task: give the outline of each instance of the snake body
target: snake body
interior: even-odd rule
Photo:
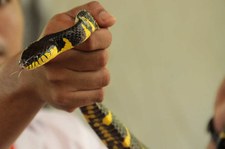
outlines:
[[[43,65],[51,60],[61,53],[71,49],[75,46],[80,44],[84,42],[91,34],[93,32],[98,29],[98,26],[94,19],[91,15],[85,11],[80,11],[75,20],[76,24],[70,28],[67,29],[60,32],[55,33],[48,35],[37,41],[31,44],[22,54],[20,62],[21,67],[30,70],[35,69]]]
[[[54,58],[61,53],[71,49],[75,46],[80,44],[90,37],[91,33],[100,28],[92,16],[86,10],[82,10],[77,14],[76,18],[75,25],[63,31],[48,35],[37,41],[31,44],[22,54],[21,59],[19,63],[22,68],[29,70],[35,69],[45,64]],[[147,147],[140,142],[129,130],[129,129],[119,122],[109,109],[100,103],[96,103],[88,106],[80,107],[80,109],[87,121],[102,141],[109,149],[147,149]]]

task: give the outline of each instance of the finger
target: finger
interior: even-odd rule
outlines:
[[[224,79],[220,86],[218,91],[217,94],[215,105],[215,107],[216,107],[224,103],[225,101],[225,79]]]
[[[68,15],[74,18],[78,12],[79,11],[83,9],[85,9],[91,13],[99,25],[100,27],[105,28],[112,26],[115,22],[115,17],[114,17],[107,12],[99,2],[95,1],[88,3],[84,5],[74,8],[67,12]]]
[[[64,82],[66,86],[70,87],[70,88],[73,92],[74,88],[76,90],[90,90],[104,87],[108,85],[110,80],[110,76],[108,70],[106,69],[100,69],[102,70],[91,72],[81,72],[83,73],[78,72],[70,71],[70,73],[68,73],[68,77]]]
[[[101,89],[91,90],[85,91],[71,92],[69,95],[70,100],[68,101],[70,105],[74,105],[78,104],[76,103],[77,101],[79,105],[78,105],[79,107],[82,106],[89,105],[96,102],[102,102],[104,96],[104,92],[102,88]]]
[[[105,68],[102,69],[98,71],[83,72],[79,72],[70,70],[64,70],[60,72],[56,69],[48,70],[51,72],[48,72],[47,77],[51,82],[52,86],[53,89],[58,90],[76,91],[83,90],[91,90],[104,87],[104,86],[108,85],[110,80],[110,76],[108,70]]]
[[[214,124],[216,131],[219,132],[223,131],[225,126],[225,104],[223,104],[219,105],[215,110],[214,123]]]
[[[75,47],[75,49],[83,50],[84,51],[88,51],[101,49],[105,49],[109,47],[111,43],[112,39],[112,35],[110,31],[107,29],[101,29],[99,30],[98,30],[91,35],[90,38],[89,38],[82,44]]]
[[[65,98],[62,98],[57,101],[56,102],[58,106],[59,107],[60,107],[67,110],[67,111],[71,111],[76,108],[92,104],[98,102],[102,102],[104,95],[104,91],[101,87],[101,89],[91,90],[83,91],[69,92]]]
[[[72,18],[65,13],[61,13],[54,15],[45,27],[42,33],[41,34],[40,38],[46,35],[47,35],[61,31],[62,31],[74,25],[74,18]]]
[[[70,50],[66,52],[57,57],[53,60],[52,59],[52,63],[54,63],[54,65],[58,65],[58,67],[60,67],[68,69],[75,71],[96,71],[103,68],[105,66],[106,66],[108,59],[108,50],[99,50],[92,52],[86,52],[75,50]]]

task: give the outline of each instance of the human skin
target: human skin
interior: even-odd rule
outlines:
[[[218,133],[222,131],[224,131],[225,121],[225,79],[221,84],[218,91],[214,107],[214,111],[213,122],[216,132]],[[215,142],[211,140],[210,141],[208,147],[208,149],[216,149]]]
[[[71,112],[78,107],[102,101],[104,96],[104,88],[109,82],[109,73],[106,67],[108,56],[108,47],[110,46],[112,38],[111,34],[108,28],[112,26],[115,22],[115,18],[110,15],[98,2],[91,2],[81,6],[72,9],[66,12],[55,15],[50,21],[43,32],[43,35],[49,34],[63,30],[74,25],[74,17],[79,10],[84,9],[88,10],[94,17],[101,28],[92,34],[92,35],[86,42],[79,46],[60,55],[52,61],[41,67],[31,71],[22,70],[18,63],[21,53],[23,33],[23,16],[21,12],[20,3],[18,0],[12,0],[0,6],[0,83],[0,149],[8,149],[9,147],[16,139],[26,127],[40,109],[47,103],[59,109]]]

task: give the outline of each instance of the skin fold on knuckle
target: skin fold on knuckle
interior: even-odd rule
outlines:
[[[59,14],[55,14],[50,20],[51,21],[62,21],[63,19],[63,13],[57,13]]]
[[[55,76],[56,75],[54,75],[56,71],[57,70],[53,69],[52,68],[49,64],[48,62],[47,64],[46,64],[41,68],[45,68],[43,69],[42,69],[44,74],[45,74],[47,81],[49,81],[54,80]]]
[[[97,68],[102,68],[106,66],[108,61],[108,55],[109,57],[108,53],[108,49],[103,49],[105,50],[101,50],[98,55],[98,57],[96,61],[97,65]]]
[[[72,113],[75,109],[80,108],[76,105],[68,104],[70,105],[65,105],[67,106],[63,105],[65,106],[59,105],[61,106],[57,105],[54,107],[57,107],[59,109],[63,110],[69,113]]]
[[[76,107],[79,107],[89,105],[97,102],[101,102],[103,99],[104,93],[103,88],[99,88],[101,89],[95,89],[97,90],[93,89],[93,90],[82,91],[83,93],[81,94],[77,93],[76,95],[76,92],[73,96],[73,98],[74,102],[73,100],[74,105],[72,106]]]
[[[50,86],[50,90],[48,91],[50,96],[49,101],[47,102],[53,103],[51,104],[56,105],[60,107],[64,107],[68,105],[69,105],[70,102],[69,101],[68,91],[66,90],[66,86],[61,84],[62,83],[57,83],[59,84],[53,84]]]
[[[65,105],[67,106],[63,105],[58,105],[54,103],[51,103],[52,106],[58,109],[65,111],[69,113],[71,113],[77,108],[79,107],[72,107],[69,105],[70,106]]]
[[[65,108],[63,109],[69,113],[71,113],[78,107],[71,107],[73,108],[69,107],[67,108]]]
[[[109,71],[105,68],[103,68],[100,73],[99,79],[97,80],[99,85],[99,87],[104,87],[108,85],[110,81],[110,76]]]
[[[90,48],[95,49],[104,49],[108,48],[111,44],[112,40],[112,33],[108,30],[110,29],[103,28],[99,30],[98,30],[95,32],[94,32],[90,38],[91,39],[89,43],[91,43],[89,44],[93,46]]]
[[[101,30],[104,32],[105,36],[104,41],[105,39],[104,44],[105,42],[105,48],[107,48],[111,45],[112,41],[112,37],[113,39],[111,31],[109,29],[105,28]]]
[[[104,98],[104,89],[102,88],[98,90],[97,93],[96,99],[95,102],[102,102]]]
[[[89,105],[93,103],[93,102],[92,98],[94,97],[90,96],[84,95],[86,96],[82,95],[81,95],[77,93],[76,95],[76,92],[73,96],[72,101],[73,99],[72,103],[74,104],[70,105],[74,107],[79,107]]]
[[[92,1],[86,4],[88,10],[93,10],[97,8],[99,9],[103,9],[102,5],[97,1]]]
[[[224,117],[225,111],[225,104],[223,104],[219,106],[218,107],[215,111],[214,119],[214,123],[216,131],[219,132],[223,131],[225,126],[225,115]]]
[[[57,105],[61,106],[65,106],[69,104],[67,96],[66,97],[65,93],[58,91],[56,92],[54,92],[53,98],[53,102]]]
[[[70,27],[70,26],[74,25],[74,21],[65,13],[59,13],[55,15],[50,19],[50,20],[45,28],[43,34],[42,32],[42,36],[45,35],[51,34],[57,32],[58,32]]]
[[[64,81],[65,79],[66,81],[66,72],[63,68],[59,68],[55,67],[51,64],[53,66],[47,67],[46,66],[45,73],[46,77],[49,82],[50,83],[54,85],[55,84],[57,84]]]
[[[84,50],[86,51],[90,51],[98,49],[97,42],[96,40],[95,42],[95,38],[96,37],[92,36],[89,38],[88,39],[84,44]]]

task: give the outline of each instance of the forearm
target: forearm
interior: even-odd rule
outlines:
[[[29,92],[25,86],[26,84],[24,79],[26,76],[26,74],[21,74],[21,76],[18,76],[18,74],[12,74],[12,72],[19,70],[19,67],[17,63],[17,57],[15,57],[8,62],[0,68],[0,89],[1,87],[0,94],[0,148],[3,149],[8,149],[8,148],[16,139],[29,123],[42,106],[43,106],[44,102],[39,99],[37,99],[38,97],[34,94]]]

